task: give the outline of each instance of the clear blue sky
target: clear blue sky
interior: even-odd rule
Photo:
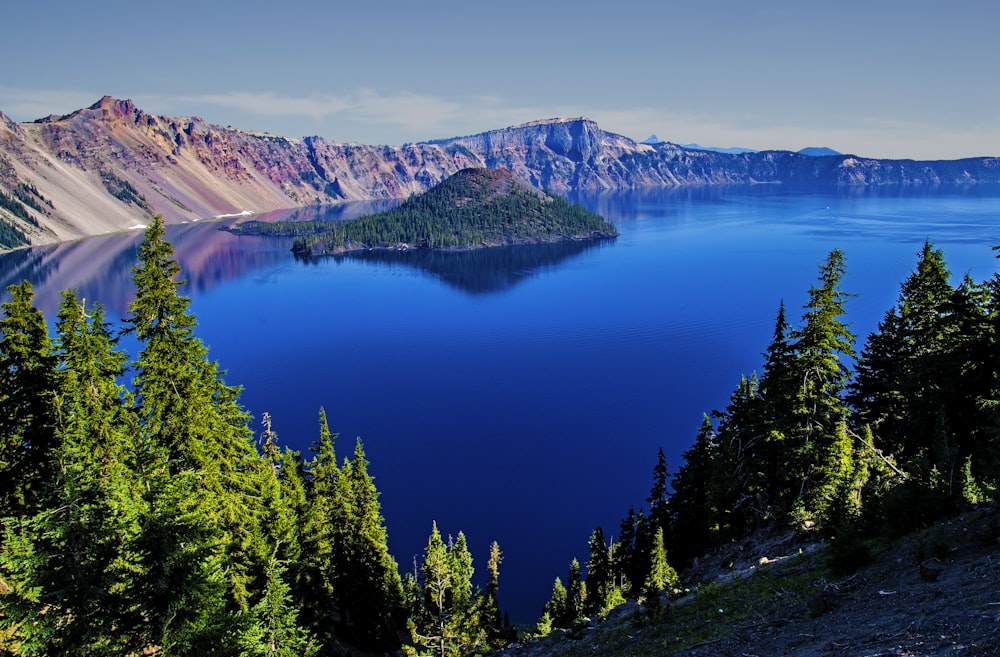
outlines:
[[[992,0],[843,0],[823,3],[798,0],[625,0],[381,1],[120,1],[19,0],[4,5],[0,109],[19,122],[73,111],[106,95],[132,99],[145,111],[173,116],[197,115],[213,123],[292,136],[320,135],[330,140],[393,144],[469,134],[543,118],[586,116],[603,128],[640,140],[652,133],[675,143],[791,149],[820,145],[872,157],[951,158],[1000,154],[1000,4]]]

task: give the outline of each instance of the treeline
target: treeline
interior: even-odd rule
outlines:
[[[541,635],[556,627],[570,628],[588,614],[605,612],[625,599],[644,597],[653,603],[678,584],[672,563],[681,566],[717,547],[769,525],[819,532],[830,540],[830,566],[847,571],[862,565],[877,542],[920,528],[967,505],[995,499],[1000,478],[1000,273],[980,283],[967,276],[955,287],[941,251],[925,243],[914,271],[901,286],[898,299],[857,354],[843,304],[851,296],[840,288],[845,269],[844,254],[834,249],[821,266],[798,326],[791,326],[781,303],[760,375],[741,376],[726,408],[707,415],[668,488],[668,471],[662,449],[655,467],[648,509],[630,510],[618,529],[618,541],[609,542],[599,526],[590,538],[586,580],[581,582],[578,562],[571,563],[567,586],[558,578],[537,627]]]
[[[423,194],[412,197],[392,209],[344,221],[273,222],[248,222],[231,228],[236,233],[295,236],[292,249],[297,253],[321,254],[368,248],[383,248],[402,244],[429,249],[456,248],[559,239],[582,235],[617,235],[616,229],[601,217],[558,196],[535,190],[515,179],[511,173],[492,170],[462,170]]]
[[[360,440],[340,464],[323,409],[309,458],[278,445],[267,413],[259,436],[251,428],[249,414],[238,404],[239,388],[223,383],[223,373],[196,336],[188,299],[178,294],[178,267],[158,216],[148,229],[133,269],[136,295],[120,330],[113,327],[100,307],[64,291],[52,338],[27,282],[11,287],[0,329],[0,653],[10,655],[341,655],[352,649],[467,654],[502,644],[508,635],[496,601],[501,553],[495,542],[488,559],[489,583],[484,592],[472,585],[473,561],[463,535],[445,541],[434,525],[422,563],[402,577],[389,551],[378,496]],[[116,346],[121,332],[133,334],[140,350],[133,361]]]

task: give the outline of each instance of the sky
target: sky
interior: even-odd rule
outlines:
[[[3,6],[4,39],[0,40],[0,111],[19,122],[87,107],[105,95],[131,99],[146,112],[170,116],[199,116],[211,123],[291,137],[318,135],[332,141],[393,145],[477,133],[546,118],[584,116],[604,129],[641,141],[653,133],[663,140],[709,146],[794,150],[815,145],[869,157],[936,159],[1000,155],[1000,4],[992,0],[843,0],[823,3],[798,0],[637,0],[365,1],[174,0],[170,2],[23,0]]]

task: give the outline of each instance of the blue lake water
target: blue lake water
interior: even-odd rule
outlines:
[[[573,556],[585,563],[587,538],[597,524],[613,537],[630,504],[643,505],[659,446],[674,471],[706,412],[724,406],[740,375],[759,369],[781,299],[796,321],[823,258],[835,246],[845,251],[848,271],[843,288],[858,295],[847,304],[859,348],[896,297],[926,238],[942,249],[955,275],[985,279],[998,270],[990,245],[1000,243],[1000,188],[856,189],[833,193],[763,186],[737,189],[704,188],[571,196],[616,223],[622,235],[606,243],[487,250],[461,254],[407,254],[301,262],[292,258],[287,240],[233,236],[213,222],[170,226],[167,233],[190,282],[184,289],[199,320],[198,333],[227,372],[227,382],[244,385],[243,404],[258,418],[270,411],[281,442],[305,452],[316,434],[318,408],[325,407],[342,457],[350,454],[355,436],[362,436],[381,497],[393,552],[404,570],[421,554],[433,520],[446,533],[465,532],[481,575],[492,539],[503,549],[500,598],[515,622],[535,621],[557,575],[563,577]],[[36,286],[37,302],[51,320],[62,288],[76,287],[82,296],[105,303],[111,318],[124,317],[131,292],[129,271],[140,235],[129,233],[16,252],[0,256],[0,274],[5,284],[27,278]],[[338,217],[368,210],[370,206],[338,207]]]

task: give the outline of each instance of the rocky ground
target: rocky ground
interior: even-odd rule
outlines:
[[[954,655],[1000,657],[1000,508],[974,510],[887,546],[874,546],[874,559],[852,574],[837,574],[828,567],[825,543],[789,534],[762,534],[712,555],[685,574],[687,582],[703,582],[694,590],[655,605],[627,605],[612,612],[608,618],[571,632],[557,632],[544,639],[513,646],[500,653],[505,657],[658,656],[701,657],[756,657],[791,655],[798,657],[941,657]]]

